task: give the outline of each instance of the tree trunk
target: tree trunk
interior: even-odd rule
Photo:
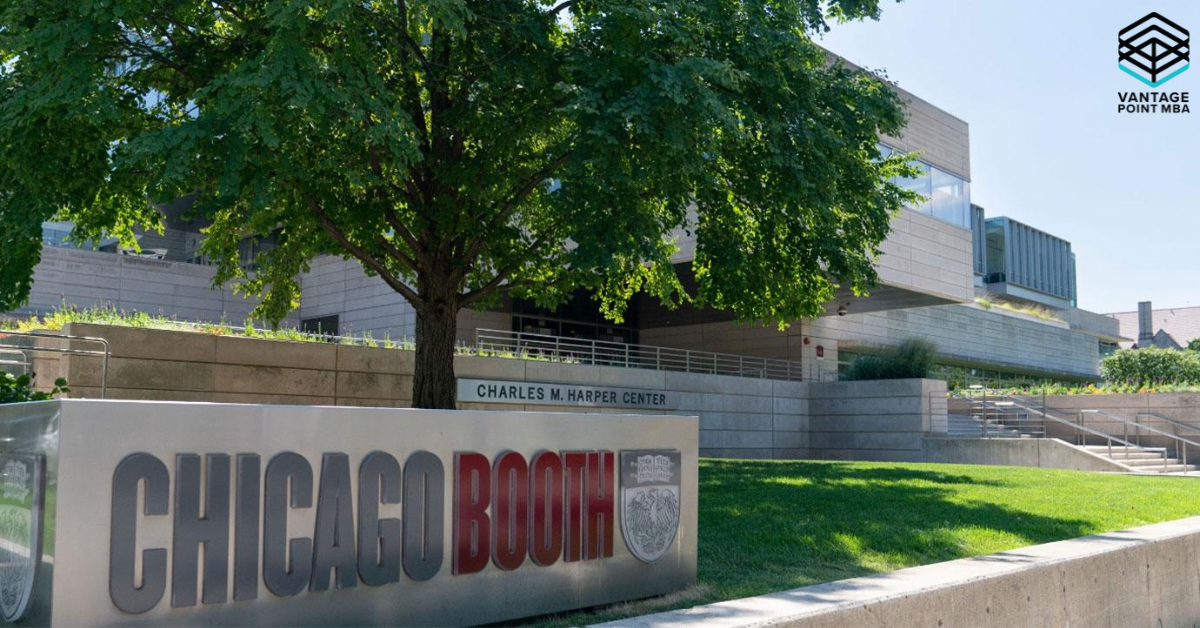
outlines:
[[[431,409],[455,409],[457,388],[454,370],[454,354],[457,326],[457,308],[443,301],[429,303],[424,307],[417,309],[415,367],[413,386],[413,407]]]

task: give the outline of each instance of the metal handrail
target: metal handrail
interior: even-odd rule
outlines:
[[[107,388],[107,373],[111,347],[107,339],[97,337],[13,331],[0,331],[0,339],[10,336],[34,338],[39,339],[57,339],[69,341],[86,342],[100,344],[104,350],[92,350],[67,348],[43,347],[30,346],[25,347],[9,344],[0,344],[0,349],[9,349],[24,352],[44,352],[93,357],[100,357],[102,361],[101,386],[101,399],[106,398]]]
[[[1072,422],[1068,419],[1050,414],[1044,408],[1040,410],[1026,405],[1018,398],[1007,396],[1002,396],[998,398],[1008,400],[1012,405],[1026,412],[1039,414],[1046,420],[1068,426],[1076,431],[1106,439],[1110,456],[1112,452],[1112,447],[1114,442],[1124,447],[1127,454],[1130,446],[1145,451],[1145,449],[1126,440],[1096,429]],[[1164,449],[1164,465],[1166,459]]]
[[[801,363],[780,359],[644,345],[489,329],[475,329],[475,346],[482,351],[522,351],[555,359],[576,360],[582,363],[654,370],[699,373],[791,381],[802,381]]]
[[[8,360],[0,359],[0,366],[21,366],[25,372],[27,374],[31,365],[24,351],[13,349],[0,349],[0,356],[5,355],[14,355],[19,356],[20,360]]]
[[[1183,465],[1187,466],[1187,446],[1190,445],[1194,447],[1200,448],[1200,443],[1168,432],[1132,421],[1126,418],[1103,410],[1093,409],[1080,410],[1081,413],[1098,414],[1121,422],[1127,431],[1129,425],[1133,424],[1137,430],[1146,430],[1152,433],[1163,436],[1175,442],[1175,447],[1177,455],[1182,451],[1181,460]]]
[[[1182,428],[1200,434],[1200,427],[1198,427],[1188,424],[1156,414],[1147,412],[1140,412],[1135,414],[1135,417],[1149,417],[1166,423],[1178,428]]]
[[[1114,442],[1123,447],[1127,456],[1131,447],[1140,451],[1153,453],[1157,448],[1147,448],[1131,441],[1129,435],[1129,427],[1134,426],[1136,437],[1141,429],[1167,438],[1174,442],[1176,454],[1185,468],[1187,464],[1187,449],[1189,445],[1200,449],[1200,443],[1138,422],[1103,410],[1091,409],[1077,411],[1079,422],[1074,422],[1065,416],[1059,416],[1060,412],[1047,407],[1043,392],[1041,409],[1023,398],[1010,395],[997,394],[989,398],[988,390],[980,388],[982,398],[974,395],[962,397],[970,400],[973,406],[981,407],[985,432],[987,428],[987,412],[989,408],[994,412],[993,416],[1000,416],[1004,407],[1015,408],[1025,413],[1038,415],[1042,417],[1043,422],[1048,421],[1067,426],[1079,434],[1090,435],[1104,439],[1108,447],[1108,452],[1111,457]],[[1123,427],[1122,437],[1115,436],[1103,431],[1083,425],[1082,418],[1084,413],[1098,414],[1119,422]],[[1168,466],[1170,458],[1165,447],[1161,451],[1164,469]],[[1146,413],[1142,413],[1137,416],[1152,416],[1173,424],[1178,422]],[[1180,424],[1178,425],[1200,432],[1200,428]]]
[[[1122,445],[1127,456],[1131,447],[1147,452],[1151,450],[1128,440],[1128,430],[1129,420],[1100,410],[1079,410],[1080,423],[1073,423],[1065,418],[1055,416],[1050,414],[1044,404],[1041,410],[1025,405],[1023,400],[1015,397],[1008,397],[1015,405],[1028,411],[1038,413],[1045,419],[1049,419],[1071,427],[1077,431],[1095,435],[1107,440],[1109,457],[1112,455],[1112,445],[1114,441]],[[1097,429],[1088,427],[1082,424],[1082,416],[1084,412],[1101,414],[1117,420],[1123,424],[1124,428],[1123,438],[1119,438]],[[1168,455],[1165,447],[1162,452],[1164,470],[1168,467]],[[1186,449],[1184,455],[1184,463],[1186,467]]]

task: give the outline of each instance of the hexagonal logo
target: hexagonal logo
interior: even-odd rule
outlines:
[[[1119,36],[1119,68],[1152,88],[1156,88],[1188,69],[1190,61],[1190,35],[1187,30],[1156,12],[1152,12],[1120,31]]]

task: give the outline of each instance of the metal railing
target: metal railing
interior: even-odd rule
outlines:
[[[1135,423],[1141,424],[1139,420],[1144,417],[1160,421],[1172,426],[1174,432],[1177,436],[1180,429],[1186,430],[1196,434],[1200,434],[1200,427],[1185,423],[1156,414],[1147,412],[1135,413]]]
[[[668,371],[709,374],[790,381],[802,381],[801,363],[786,360],[653,346],[488,329],[477,329],[475,333],[475,346],[482,352],[512,353],[521,356],[587,364]]]
[[[1046,423],[1049,422],[1067,427],[1074,431],[1078,437],[1082,437],[1080,444],[1086,444],[1086,436],[1092,436],[1104,440],[1107,445],[1107,452],[1111,459],[1114,443],[1123,448],[1125,455],[1129,454],[1129,447],[1142,451],[1148,451],[1125,438],[1121,438],[1103,431],[1083,425],[1081,416],[1079,421],[1073,421],[1052,411],[1044,405],[1039,409],[1028,404],[1024,399],[1008,396],[1001,396],[1006,407],[1015,408],[1030,414],[1036,414],[1042,417],[1043,426],[1041,433],[1046,434]],[[1165,448],[1162,452],[1165,467],[1167,460]]]
[[[1137,425],[1133,420],[1101,410],[1093,409],[1081,409],[1076,412],[1077,421],[1073,422],[1045,406],[1044,395],[1041,409],[1026,404],[1025,400],[1011,396],[1015,405],[1030,412],[1039,414],[1046,420],[1070,427],[1080,439],[1079,444],[1086,445],[1088,435],[1104,439],[1107,444],[1107,454],[1112,459],[1114,442],[1121,446],[1127,461],[1131,447],[1138,451],[1146,453],[1155,453],[1154,448],[1147,448],[1130,440],[1128,430],[1131,425]],[[1116,421],[1122,425],[1122,438],[1101,430],[1083,425],[1083,414],[1097,414]],[[1183,464],[1186,472],[1186,444],[1200,447],[1200,443],[1196,443],[1146,426],[1141,426],[1176,441],[1175,455],[1179,457],[1182,445]],[[1171,457],[1165,447],[1157,452],[1161,455],[1164,471],[1170,466]]]
[[[969,416],[978,421],[979,436],[983,438],[1044,438],[1046,434],[1046,422],[1044,418],[1034,418],[1029,412],[1017,407],[1012,399],[1002,394],[998,394],[980,386],[970,390],[968,394],[957,394],[952,396],[968,402]],[[951,401],[947,399],[947,416],[951,414]]]
[[[107,372],[111,348],[109,342],[105,338],[49,333],[21,332],[16,331],[0,331],[0,350],[8,351],[31,352],[40,352],[101,358],[101,387],[100,399],[106,398],[107,390]],[[58,340],[67,341],[67,348],[54,347],[22,346],[2,342],[7,337],[29,338],[39,340]],[[77,342],[97,344],[102,346],[104,350],[75,349],[70,346]]]
[[[1096,414],[1120,422],[1123,427],[1125,437],[1128,438],[1128,430],[1131,425],[1136,429],[1135,437],[1140,447],[1140,431],[1144,430],[1165,438],[1175,447],[1175,457],[1181,459],[1181,464],[1187,466],[1188,446],[1200,448],[1200,442],[1189,439],[1138,422],[1103,410],[1091,409],[1083,409],[1080,413]],[[1164,466],[1166,466],[1165,459],[1165,447],[1164,450]]]
[[[1189,447],[1200,449],[1200,439],[1194,440],[1179,435],[1177,431],[1184,429],[1200,434],[1200,428],[1150,413],[1139,413],[1132,419],[1108,411],[1096,409],[1081,409],[1067,413],[1047,407],[1045,394],[1040,395],[1040,405],[1037,396],[1019,397],[995,393],[981,387],[955,397],[969,401],[973,417],[980,420],[981,437],[988,438],[1047,437],[1049,425],[1063,426],[1073,432],[1077,445],[1086,446],[1089,438],[1103,440],[1111,459],[1115,446],[1128,460],[1131,447],[1137,452],[1161,455],[1164,469],[1170,468],[1174,459],[1187,471]],[[1083,424],[1085,413],[1102,416],[1120,425],[1121,436]],[[1168,447],[1143,447],[1141,437],[1143,433],[1160,437],[1167,441]],[[1142,416],[1162,421],[1172,426],[1173,431],[1158,429],[1139,420]]]
[[[11,349],[0,349],[0,367],[13,366],[20,367],[23,374],[29,374],[32,369],[32,364],[23,350]],[[3,356],[9,356],[7,359]]]

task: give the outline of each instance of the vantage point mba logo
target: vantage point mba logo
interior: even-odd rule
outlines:
[[[1157,13],[1152,12],[1119,32],[1119,68],[1151,87],[1156,88],[1188,69],[1190,62],[1190,34],[1187,30]]]
[[[1152,88],[1157,88],[1187,70],[1190,64],[1190,35],[1188,30],[1154,11],[1119,31],[1118,37],[1119,69]],[[1119,92],[1118,112],[1135,113],[1190,113],[1188,92],[1130,92]]]

